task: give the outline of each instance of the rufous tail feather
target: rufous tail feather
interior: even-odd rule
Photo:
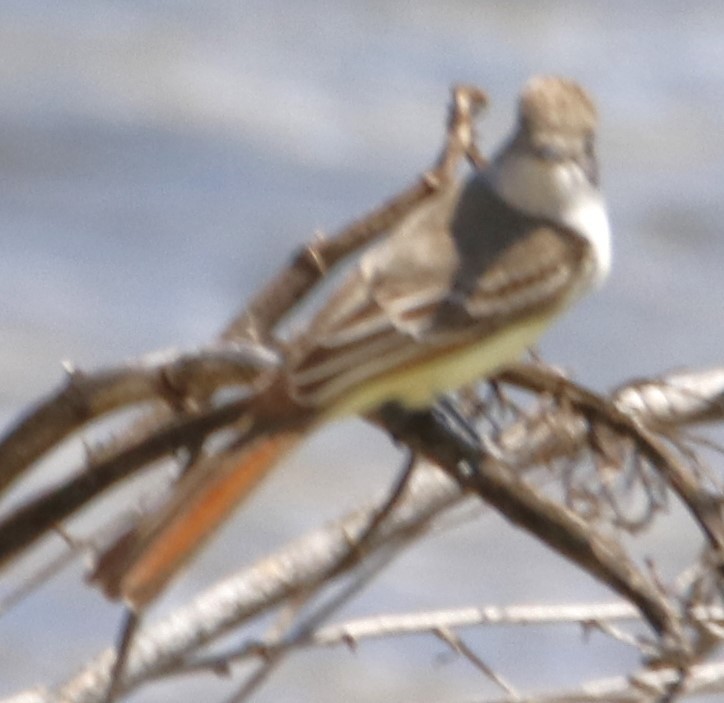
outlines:
[[[158,594],[178,571],[203,545],[258,484],[303,438],[304,431],[292,430],[260,438],[232,454],[213,458],[211,466],[204,466],[201,474],[192,469],[181,480],[168,505],[161,508],[158,514],[150,515],[122,536],[101,555],[90,580],[100,586],[109,598],[121,599],[134,610],[140,610]]]

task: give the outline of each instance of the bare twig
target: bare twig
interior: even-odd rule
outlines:
[[[439,629],[454,629],[487,626],[535,626],[575,624],[586,627],[592,622],[640,621],[640,613],[628,600],[610,603],[549,605],[487,606],[419,612],[377,615],[325,626],[316,631],[312,643],[317,646],[332,646],[365,640],[413,634],[432,633]],[[717,620],[724,614],[719,609],[710,613],[706,611],[701,615],[712,616]]]
[[[512,700],[519,700],[520,696],[510,683],[478,656],[466,642],[456,633],[446,628],[440,628],[435,632],[439,638],[449,645],[452,650],[466,659],[476,668],[503,690],[510,696]]]
[[[253,567],[216,585],[162,622],[144,627],[136,636],[130,651],[122,690],[133,690],[146,681],[169,671],[181,659],[205,644],[262,611],[273,607],[296,593],[305,592],[324,579],[348,551],[350,540],[355,541],[365,529],[375,511],[368,509],[353,514],[336,524],[314,532],[262,561]],[[416,470],[402,503],[369,539],[369,550],[408,535],[414,535],[439,511],[460,499],[459,489],[437,470]],[[82,700],[88,703],[103,700],[114,658],[113,650],[107,650],[90,663],[80,674],[48,693],[46,701]]]
[[[363,562],[348,584],[340,592],[335,594],[291,626],[288,632],[262,644],[263,661],[261,666],[249,680],[229,699],[229,703],[239,703],[248,699],[291,652],[309,642],[317,628],[369,584],[398,554],[407,543],[417,535],[414,530],[385,542],[384,546],[377,550],[373,558]],[[226,666],[244,656],[242,652],[231,652],[226,657]],[[339,573],[341,568],[337,565],[333,565],[329,573]],[[421,523],[418,529],[423,529],[425,525]],[[368,538],[372,534],[367,532]]]
[[[455,86],[448,122],[446,142],[433,168],[422,175],[419,181],[382,205],[328,238],[308,244],[300,249],[285,268],[255,295],[243,311],[230,322],[222,335],[222,339],[231,340],[245,339],[273,344],[273,330],[305,297],[320,280],[337,264],[393,227],[414,208],[450,183],[461,160],[466,154],[477,167],[483,162],[475,146],[474,120],[487,102],[487,96],[475,86]]]
[[[279,361],[269,349],[248,344],[228,345],[223,348],[212,347],[189,353],[171,351],[151,354],[139,360],[110,369],[87,373],[66,365],[67,381],[61,389],[48,397],[17,422],[0,443],[0,493],[45,453],[56,446],[69,435],[95,420],[115,411],[151,401],[162,401],[172,407],[181,406],[196,397],[206,397],[223,385],[246,384],[262,370]],[[127,434],[124,440],[131,441],[136,433]]]
[[[181,416],[151,434],[129,444],[120,451],[79,471],[64,483],[52,488],[9,513],[0,523],[0,564],[5,563],[19,552],[31,544],[59,522],[83,506],[91,499],[119,481],[127,478],[150,463],[190,443],[198,442],[214,431],[238,419],[248,407],[248,400],[244,398],[221,404],[210,410],[190,416]]]
[[[641,411],[635,414],[627,412],[604,398],[539,365],[517,365],[504,372],[502,379],[533,391],[562,395],[584,415],[604,422],[607,426],[633,439],[642,454],[666,477],[668,485],[677,493],[701,527],[717,554],[724,554],[724,522],[721,502],[705,491],[673,452],[642,421]]]
[[[474,492],[499,511],[507,519],[537,537],[546,544],[637,605],[651,625],[660,635],[667,635],[667,646],[677,649],[684,645],[679,618],[672,606],[653,582],[628,558],[620,545],[598,533],[577,515],[539,493],[491,456],[471,455],[469,446],[461,446],[457,437],[449,432],[446,426],[437,422],[433,412],[407,413],[388,410],[381,418],[384,425],[411,448],[446,470],[469,491]],[[474,468],[468,475],[459,471],[460,463],[472,464]]]
[[[715,367],[697,371],[688,370],[666,374],[656,378],[633,381],[618,389],[612,395],[614,404],[632,414],[638,414],[645,418],[647,425],[652,426],[656,424],[682,426],[686,424],[722,420],[724,416],[724,367]]]
[[[677,669],[669,667],[657,669],[644,669],[631,676],[620,676],[586,683],[579,688],[516,698],[493,698],[478,699],[478,703],[651,703],[664,695],[669,687],[678,680],[679,673]],[[704,664],[693,667],[681,693],[687,695],[723,693],[724,689],[724,661],[710,664]]]

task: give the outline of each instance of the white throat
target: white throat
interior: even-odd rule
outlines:
[[[583,236],[591,243],[596,261],[594,285],[600,285],[610,270],[611,256],[610,230],[605,202],[600,191],[592,185],[581,168],[573,162],[556,163],[552,164],[516,150],[504,149],[491,164],[488,173],[489,182],[496,193],[511,206],[532,216],[542,217],[566,226]]]

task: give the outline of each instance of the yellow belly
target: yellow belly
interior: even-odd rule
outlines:
[[[517,361],[526,349],[535,344],[552,319],[547,317],[528,320],[477,342],[410,367],[367,381],[347,393],[334,404],[327,415],[336,417],[354,414],[363,414],[389,401],[397,401],[410,408],[422,408],[431,405],[441,393],[452,391],[488,376],[508,364]]]

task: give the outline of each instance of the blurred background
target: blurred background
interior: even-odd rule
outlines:
[[[615,264],[607,287],[576,308],[541,345],[545,358],[572,371],[582,381],[603,391],[633,377],[683,366],[703,366],[722,362],[724,135],[724,3],[642,0],[636,3],[556,2],[414,2],[249,0],[197,2],[5,0],[0,7],[0,426],[5,428],[20,411],[62,380],[61,359],[90,369],[164,347],[191,347],[211,339],[254,290],[317,230],[332,231],[411,182],[433,159],[441,145],[450,84],[470,81],[488,90],[492,103],[480,127],[483,150],[491,150],[509,130],[520,85],[533,73],[552,72],[576,78],[597,98],[602,120],[599,149],[615,239]],[[259,492],[255,499],[153,611],[160,616],[218,578],[302,531],[341,513],[390,483],[401,461],[387,439],[352,420],[321,432]],[[589,601],[613,596],[493,515],[412,550],[346,611],[346,615],[469,605]],[[315,651],[291,658],[255,699],[261,701],[459,701],[496,691],[466,662],[445,657],[442,643],[422,637],[366,643],[356,651]],[[0,620],[0,695],[61,680],[113,638],[121,612],[84,584],[79,563]],[[520,688],[543,689],[625,671],[638,663],[632,652],[596,636],[586,645],[574,628],[469,632],[478,654]],[[688,522],[664,520],[650,545],[672,569],[694,558],[698,542]],[[209,677],[146,688],[138,701],[218,700],[234,686]]]

